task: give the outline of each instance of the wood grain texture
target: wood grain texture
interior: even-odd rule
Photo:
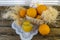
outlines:
[[[35,35],[32,40],[60,40],[60,37],[50,36],[44,36],[37,34],[39,35]]]
[[[35,35],[32,40],[60,40],[60,37],[48,37],[37,35]],[[21,40],[19,36],[15,36],[7,35],[0,35],[0,40]]]
[[[6,35],[4,34],[9,35],[16,35],[15,31],[10,27],[0,27],[0,34]]]
[[[13,36],[5,35],[1,35],[0,38],[0,40],[20,40],[19,36]]]
[[[0,27],[0,34],[9,35],[16,35],[15,31],[10,27]],[[60,36],[60,28],[51,28],[51,31],[49,35],[47,36]]]
[[[0,23],[1,28],[2,27],[6,26],[4,27],[10,26],[11,26],[11,25],[13,21],[7,20],[1,20]]]

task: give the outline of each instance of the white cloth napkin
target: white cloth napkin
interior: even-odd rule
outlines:
[[[24,32],[21,27],[22,26],[17,26],[14,21],[12,24],[12,27],[20,37],[21,39],[22,40],[31,40],[35,34],[36,35],[38,33],[38,29],[36,28],[30,32]],[[35,27],[35,26],[34,25],[34,27]]]

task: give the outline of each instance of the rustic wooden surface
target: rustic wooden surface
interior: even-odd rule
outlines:
[[[14,21],[9,20],[5,20],[1,18],[1,10],[5,10],[3,9],[1,9],[2,7],[0,7],[0,36],[0,40],[20,40],[19,34],[18,36],[15,32],[16,31],[11,28],[11,23]],[[60,20],[57,22],[59,22],[59,26],[57,27],[54,26],[54,27],[51,25],[50,24],[51,30],[51,31],[49,35],[45,36],[43,36],[38,33],[38,34],[34,36],[32,40],[60,40]],[[59,12],[60,10],[60,6],[55,7],[56,6],[54,6],[57,10],[58,9]],[[4,8],[5,7],[3,7],[3,8]]]

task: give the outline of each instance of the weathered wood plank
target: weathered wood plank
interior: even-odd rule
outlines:
[[[32,40],[60,40],[60,37],[50,36],[44,36],[37,34],[39,35],[35,35]]]
[[[16,35],[15,31],[11,28],[9,27],[0,27],[0,35],[3,34],[12,35]]]
[[[0,34],[4,34],[11,35],[16,35],[15,31],[11,28],[9,27],[0,27]],[[47,36],[59,36],[60,34],[60,28],[51,28],[51,31],[49,35]]]
[[[31,39],[34,40],[60,40],[60,37],[46,37],[38,35],[36,35]],[[19,36],[16,35],[16,36],[4,35],[0,35],[0,40],[21,40]]]
[[[54,40],[60,40],[60,38],[58,37],[54,37]]]
[[[0,40],[20,40],[19,36],[15,36],[5,35],[1,35],[0,38]]]
[[[1,21],[0,22],[0,27],[8,26],[12,26],[11,25],[13,21],[9,21],[7,20],[3,21],[4,20]]]
[[[60,28],[51,28],[51,29],[50,35],[57,36],[55,35],[60,36]]]

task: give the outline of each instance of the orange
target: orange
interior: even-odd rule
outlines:
[[[40,19],[42,17],[39,15],[37,15],[36,19]]]
[[[39,5],[37,8],[38,15],[39,13],[41,15],[43,11],[47,10],[47,6],[43,5]]]
[[[23,21],[22,27],[23,31],[28,32],[32,31],[33,27],[31,23],[29,21],[25,21],[24,23]]]
[[[20,17],[23,17],[21,18],[25,17],[26,13],[26,9],[25,8],[21,8],[20,11]]]
[[[43,35],[48,35],[50,33],[50,29],[48,25],[47,24],[43,24],[39,26],[39,33]]]
[[[28,9],[27,10],[27,15],[34,18],[35,16],[36,18],[37,12],[35,8],[30,8]]]

